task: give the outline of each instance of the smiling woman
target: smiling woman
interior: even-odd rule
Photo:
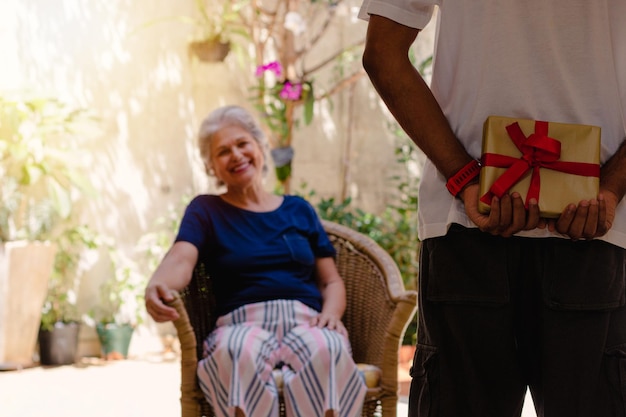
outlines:
[[[173,300],[174,293],[187,287],[197,264],[205,265],[211,277],[216,301],[217,324],[204,341],[204,358],[198,366],[198,378],[204,394],[218,416],[235,415],[273,415],[279,408],[278,388],[271,373],[276,369],[282,372],[285,396],[291,399],[285,406],[289,409],[296,406],[305,415],[331,416],[336,412],[347,417],[359,415],[366,388],[352,357],[349,339],[341,318],[346,309],[346,290],[334,260],[336,252],[312,206],[302,198],[288,195],[280,196],[264,190],[262,180],[265,163],[264,138],[256,121],[242,107],[228,106],[217,109],[206,118],[200,129],[199,147],[206,167],[227,189],[220,195],[201,195],[194,198],[186,209],[174,244],[153,275],[146,289],[146,309],[157,322],[177,320],[178,312],[166,303]],[[312,378],[320,383],[314,386],[306,383]]]
[[[244,128],[232,125],[223,127],[214,137],[209,146],[211,150],[211,159],[206,162],[218,180],[226,184],[230,184],[229,190],[222,197],[227,199],[240,192],[245,192],[245,187],[262,187],[262,168],[265,164],[263,153],[260,146]],[[242,189],[236,186],[240,184]]]
[[[232,156],[236,157],[234,162],[257,163],[261,174],[267,174],[267,168],[266,160],[268,146],[264,133],[249,112],[239,106],[227,106],[214,111],[201,125],[198,137],[198,145],[202,159],[208,174],[216,177],[219,186],[227,184],[218,174],[216,165],[229,164]]]

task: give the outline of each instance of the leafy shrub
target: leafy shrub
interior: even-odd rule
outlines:
[[[415,162],[417,149],[407,140],[399,141],[396,148],[397,162],[405,169],[402,174],[393,176],[390,180],[396,190],[396,202],[390,205],[381,213],[370,213],[353,206],[352,198],[348,197],[342,200],[334,197],[321,198],[315,203],[316,193],[313,189],[302,195],[312,203],[321,218],[341,224],[368,236],[384,249],[395,261],[400,271],[406,289],[417,289],[419,240],[417,234],[417,177],[410,171],[410,165]],[[405,334],[403,344],[415,344],[417,321],[414,317]],[[308,186],[304,184],[300,187],[304,192]],[[403,133],[396,131],[397,136],[401,137]]]

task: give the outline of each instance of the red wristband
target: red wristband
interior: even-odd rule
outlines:
[[[451,177],[447,180],[446,186],[449,191],[455,198],[461,190],[474,179],[478,176],[480,172],[481,166],[478,160],[472,160]]]

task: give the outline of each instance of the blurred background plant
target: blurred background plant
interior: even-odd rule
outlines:
[[[88,143],[100,133],[98,120],[88,109],[71,106],[54,97],[32,96],[22,93],[12,97],[0,96],[0,200],[0,242],[19,240],[52,242],[56,250],[53,273],[48,282],[47,295],[42,309],[41,326],[47,331],[57,322],[79,321],[79,316],[76,310],[77,294],[80,281],[79,261],[84,252],[97,247],[97,236],[88,226],[79,224],[81,204],[96,194],[87,177],[90,158],[85,152]]]
[[[339,198],[331,197],[318,199],[315,190],[308,190],[306,184],[301,184],[300,195],[311,201],[320,217],[349,227],[370,237],[386,251],[395,261],[402,276],[405,287],[413,290],[417,290],[417,277],[419,270],[419,239],[417,233],[417,208],[418,166],[421,155],[415,146],[395,122],[390,124],[396,138],[395,150],[398,173],[390,178],[390,184],[397,199],[396,203],[390,205],[381,213],[371,213],[354,206],[351,197]],[[403,344],[414,345],[416,341],[417,321],[416,315],[411,322],[404,336]]]
[[[194,24],[197,29],[194,39],[198,41],[209,40],[215,39],[224,44],[231,43],[235,43],[239,39],[246,39],[248,33],[241,19],[241,11],[250,4],[250,0],[237,0],[231,1],[209,0],[195,0],[196,9],[199,15],[192,19],[187,18],[187,21]]]
[[[110,276],[99,286],[99,302],[91,311],[89,315],[98,324],[105,324],[128,325],[134,328],[145,320],[145,312],[143,296],[148,277],[143,274],[135,260],[108,242],[107,247],[110,263]]]
[[[277,0],[271,1],[255,0],[242,16],[242,20],[249,29],[249,37],[254,48],[254,73],[258,83],[250,89],[253,95],[251,99],[267,128],[278,182],[277,192],[289,193],[294,150],[292,146],[295,130],[302,124],[310,124],[315,114],[315,102],[327,99],[353,84],[365,74],[360,64],[360,58],[365,38],[359,38],[346,46],[338,46],[329,37],[338,20],[349,18],[353,12],[348,1],[340,0]],[[320,74],[330,71],[332,75],[324,77]]]
[[[48,240],[63,233],[63,228],[72,223],[71,215],[79,201],[94,194],[93,189],[86,179],[85,171],[89,165],[89,156],[85,154],[83,145],[98,133],[97,119],[86,109],[72,107],[55,98],[38,97],[30,98],[22,96],[12,98],[0,96],[0,191],[0,242],[15,240]]]
[[[0,251],[3,255],[7,246],[24,245],[26,256],[16,261],[22,265],[13,265],[1,279],[9,290],[0,301],[0,305],[9,306],[5,320],[20,324],[20,338],[27,340],[32,329],[39,329],[39,337],[72,322],[75,328],[80,317],[77,311],[78,289],[82,277],[78,267],[80,256],[95,244],[87,229],[80,225],[83,204],[96,193],[87,178],[92,155],[84,151],[100,133],[99,122],[89,109],[72,106],[57,98],[15,91],[12,95],[0,94],[0,198]],[[43,246],[49,254],[45,260],[36,256]],[[0,339],[15,336],[3,334]],[[23,346],[24,355],[30,346]]]
[[[204,62],[218,62],[224,60],[231,50],[235,50],[240,57],[247,55],[247,45],[249,41],[249,31],[242,19],[242,10],[249,6],[250,0],[236,0],[232,1],[218,0],[194,0],[195,10],[194,15],[183,15],[165,16],[152,19],[138,27],[139,30],[161,23],[176,21],[193,27],[191,39],[188,41],[187,48],[189,56],[193,56]]]
[[[49,331],[58,323],[80,322],[81,318],[77,308],[78,293],[83,272],[88,267],[87,262],[80,263],[85,260],[86,251],[97,249],[101,244],[99,237],[93,230],[86,225],[78,225],[67,229],[55,240],[57,248],[54,265],[54,271],[48,283],[48,292],[42,310],[41,329]]]
[[[136,250],[139,258],[142,271],[149,276],[153,273],[173,243],[179,228],[186,207],[192,199],[193,195],[186,193],[179,200],[176,204],[169,205],[163,214],[157,218],[153,227],[139,239]]]

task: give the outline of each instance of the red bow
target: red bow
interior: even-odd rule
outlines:
[[[531,198],[539,199],[540,183],[540,168],[545,168],[576,175],[600,177],[600,168],[598,164],[560,161],[561,145],[559,141],[548,136],[548,122],[536,121],[534,133],[526,137],[517,122],[511,124],[506,127],[508,135],[522,154],[519,158],[504,155],[488,153],[484,154],[481,159],[482,165],[503,168],[508,168],[491,186],[488,192],[481,197],[480,201],[490,205],[494,196],[501,198],[508,190],[525,176],[528,171],[532,170],[531,180],[525,203],[526,209]]]

